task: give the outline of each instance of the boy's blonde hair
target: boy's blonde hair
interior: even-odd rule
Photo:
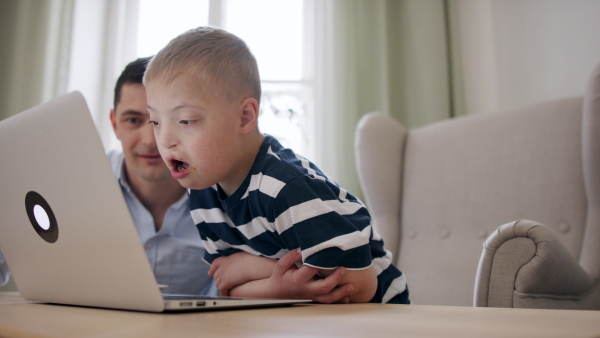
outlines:
[[[260,78],[256,60],[244,41],[232,34],[221,29],[210,27],[199,27],[185,32],[172,40],[160,51],[153,57],[146,70],[143,81],[145,86],[152,80],[160,79],[168,84],[181,75],[185,75],[197,80],[202,89],[217,98],[232,101],[242,98],[251,97],[260,102],[261,92]]]

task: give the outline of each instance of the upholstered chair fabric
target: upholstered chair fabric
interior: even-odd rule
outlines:
[[[479,114],[452,119],[409,130],[385,114],[371,113],[360,120],[356,133],[357,167],[367,205],[372,215],[374,225],[395,257],[394,262],[406,274],[413,304],[562,308],[600,308],[598,281],[600,274],[600,66],[594,72],[584,96],[558,99],[508,111]]]

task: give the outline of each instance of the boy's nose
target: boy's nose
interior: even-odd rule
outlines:
[[[161,147],[167,149],[171,148],[177,144],[177,140],[176,135],[174,128],[167,123],[162,123],[159,127],[154,129],[154,133],[157,144]]]

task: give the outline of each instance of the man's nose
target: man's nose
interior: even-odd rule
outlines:
[[[148,124],[147,126],[143,126],[141,130],[141,137],[142,143],[146,146],[150,148],[155,148],[156,146],[156,140],[154,132],[154,129],[152,125]]]

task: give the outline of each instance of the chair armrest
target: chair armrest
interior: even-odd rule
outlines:
[[[539,223],[526,220],[520,220],[502,225],[486,240],[480,260],[476,278],[474,306],[501,307],[587,308],[600,306],[600,289],[593,278],[585,271],[550,229]]]

